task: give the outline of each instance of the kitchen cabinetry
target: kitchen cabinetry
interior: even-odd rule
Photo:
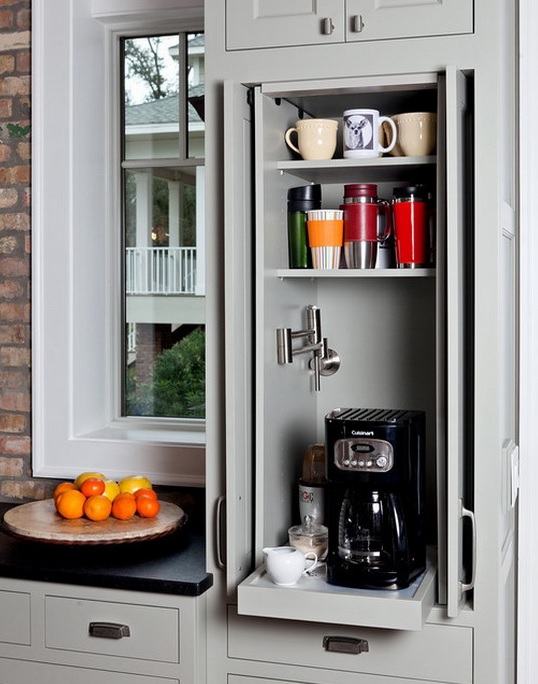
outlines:
[[[205,677],[205,597],[185,597],[86,587],[10,579],[1,579],[0,584],[0,609],[3,616],[9,615],[11,619],[2,621],[7,627],[0,632],[0,668],[2,684],[25,684],[36,679],[46,683],[57,682],[60,676],[78,684],[95,684],[104,680],[116,684],[131,682],[138,684],[178,684],[182,682],[203,682]]]
[[[228,50],[331,43],[368,41],[401,38],[469,33],[473,30],[473,0],[445,0],[440,3],[427,0],[419,3],[405,0],[397,3],[371,0],[323,0],[316,2],[309,0],[285,0],[279,3],[272,0],[226,0],[226,44]]]
[[[219,204],[213,201],[224,170],[222,209],[224,215],[226,372],[226,474],[209,479],[208,497],[225,496],[225,540],[221,534],[218,557],[225,569],[217,582],[230,609],[221,619],[228,647],[210,673],[210,681],[225,682],[221,670],[239,682],[268,678],[290,682],[369,682],[373,675],[385,684],[403,680],[506,684],[514,682],[516,482],[517,421],[516,388],[517,233],[516,226],[514,17],[509,1],[476,2],[473,32],[431,41],[408,32],[405,39],[313,46],[305,43],[290,50],[270,31],[266,49],[242,51],[210,47],[220,17],[208,16],[207,111],[224,115],[224,139],[209,134],[209,158],[216,170],[209,182],[208,221],[220,222]],[[337,406],[419,409],[426,410],[428,540],[436,574],[433,595],[421,584],[419,625],[407,617],[396,626],[403,604],[395,591],[377,595],[342,588],[337,598],[328,586],[281,588],[264,582],[262,548],[287,543],[287,529],[297,522],[297,486],[305,444],[324,440],[324,416]],[[436,262],[431,268],[414,271],[298,271],[287,269],[286,198],[290,186],[320,182],[326,209],[340,205],[345,182],[376,182],[380,197],[390,196],[395,186],[420,182],[430,185],[436,198]],[[308,162],[292,157],[284,142],[284,131],[302,116],[338,118],[350,107],[371,107],[386,115],[406,111],[436,111],[438,120],[436,155],[425,158],[342,159],[341,146],[332,161]],[[277,362],[276,329],[303,330],[306,305],[320,307],[323,335],[342,360],[339,372],[321,379],[321,392],[314,391],[307,353],[282,366]],[[361,652],[351,669],[348,654],[334,654],[333,665],[321,665],[314,655],[320,636],[335,633],[370,634],[385,650],[377,670]],[[302,631],[315,637],[304,660],[287,650]],[[462,650],[462,669],[434,666],[437,655],[428,643],[434,632],[442,663]],[[256,633],[266,648],[263,655],[247,635]],[[416,656],[408,661],[402,644],[407,640]],[[336,609],[343,600],[349,610]]]

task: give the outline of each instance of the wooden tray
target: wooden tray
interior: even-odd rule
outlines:
[[[91,521],[86,518],[71,520],[64,519],[55,511],[53,498],[20,505],[9,510],[4,514],[3,525],[6,531],[17,537],[42,542],[73,545],[82,544],[118,544],[144,541],[165,536],[177,530],[186,522],[186,515],[178,505],[160,501],[161,508],[159,514],[154,518],[142,518],[136,515],[129,520],[119,520],[111,517],[103,521]]]

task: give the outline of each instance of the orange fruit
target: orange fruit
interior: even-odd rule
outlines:
[[[75,489],[73,490],[67,490],[61,493],[57,498],[55,502],[56,509],[61,516],[67,519],[74,519],[81,518],[84,513],[84,505],[86,498],[83,493]]]
[[[103,480],[107,480],[106,476],[101,473],[97,472],[84,472],[79,474],[75,480],[75,483],[78,488],[80,488],[82,484],[86,479],[91,478],[99,478]]]
[[[157,499],[147,495],[141,495],[136,498],[136,506],[137,512],[141,517],[148,518],[153,518],[159,513],[160,509],[160,504]]]
[[[76,490],[77,486],[72,482],[65,481],[57,485],[53,493],[53,497],[55,501],[60,494],[65,491],[72,490]]]
[[[156,492],[152,489],[146,488],[140,488],[134,492],[134,496],[136,500],[140,496],[148,496],[154,499],[156,501],[158,497]]]
[[[124,493],[116,496],[112,504],[111,514],[114,517],[121,520],[127,520],[133,517],[136,512],[137,507],[136,505],[136,501],[133,495],[128,493]]]
[[[112,507],[112,503],[109,498],[101,494],[99,495],[92,495],[87,498],[84,504],[83,510],[86,517],[93,521],[99,521],[106,520],[110,515]]]
[[[80,486],[80,491],[87,497],[104,494],[105,490],[105,483],[102,479],[98,478],[89,478],[84,480]]]

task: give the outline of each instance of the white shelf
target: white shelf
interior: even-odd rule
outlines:
[[[435,277],[436,269],[430,268],[404,269],[393,268],[389,269],[279,269],[275,272],[278,278],[305,278],[309,279],[332,278],[426,278]]]
[[[429,563],[425,572],[416,579],[408,588],[400,590],[376,590],[352,589],[328,584],[326,580],[326,567],[323,563],[309,575],[304,575],[293,587],[281,587],[274,584],[267,575],[263,566],[258,568],[238,586],[238,613],[244,615],[295,620],[403,630],[421,630],[426,619],[435,602],[436,590],[436,569],[434,563]]]
[[[426,175],[432,172],[437,162],[437,156],[425,156],[423,157],[385,157],[358,159],[336,159],[315,161],[293,160],[279,161],[276,165],[278,170],[318,183],[373,182],[391,182],[404,181],[409,182],[410,174]],[[434,175],[433,181],[435,181],[435,170]]]

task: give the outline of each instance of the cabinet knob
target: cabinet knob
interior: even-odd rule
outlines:
[[[359,638],[340,636],[323,636],[323,646],[326,651],[332,652],[352,654],[359,654],[369,651],[369,645],[367,640]]]
[[[327,18],[322,19],[321,28],[322,33],[325,35],[331,35],[333,32],[335,27],[331,17],[327,17]]]
[[[89,627],[89,636],[96,637],[114,639],[120,639],[124,637],[130,637],[130,629],[128,625],[118,623],[106,622],[90,622]]]
[[[351,19],[351,31],[355,33],[361,33],[363,30],[365,25],[364,24],[362,17],[362,15],[354,15]]]

